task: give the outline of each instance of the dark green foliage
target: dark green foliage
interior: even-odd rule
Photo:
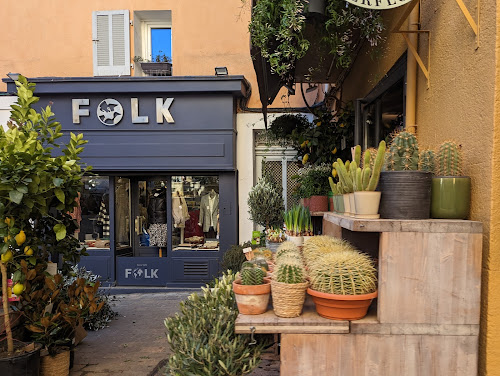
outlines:
[[[203,287],[201,294],[193,293],[186,301],[181,303],[180,312],[173,317],[165,319],[165,325],[168,331],[167,338],[173,353],[168,362],[167,375],[184,376],[238,376],[250,373],[259,364],[261,351],[265,345],[264,341],[258,340],[257,345],[250,345],[250,335],[238,335],[234,333],[236,320],[238,313],[232,287],[232,283],[235,277],[233,273],[228,273],[213,283],[214,288]]]
[[[221,265],[221,271],[224,272],[228,270],[237,271],[241,269],[243,264],[246,260],[246,259],[243,253],[243,249],[248,247],[252,247],[254,249],[260,245],[252,245],[251,242],[246,242],[240,245],[232,245],[224,254]]]
[[[250,219],[254,222],[268,229],[273,228],[281,228],[283,223],[282,214],[284,210],[284,204],[281,187],[278,187],[268,176],[264,175],[250,191],[247,202],[249,209]]]

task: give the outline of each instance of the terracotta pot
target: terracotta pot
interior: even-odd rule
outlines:
[[[307,293],[312,296],[312,298],[316,306],[316,310],[319,315],[325,318],[335,320],[357,320],[366,316],[368,309],[372,301],[377,295],[377,291],[371,294],[357,295],[338,295],[319,292],[308,288]]]
[[[326,196],[311,196],[309,205],[309,209],[311,213],[314,212],[324,212],[328,211],[328,197]]]
[[[233,283],[233,290],[235,294],[238,309],[241,314],[252,315],[261,314],[266,312],[268,307],[271,289],[270,280],[266,277],[264,280],[264,284],[260,285],[242,285],[240,280],[235,280]]]

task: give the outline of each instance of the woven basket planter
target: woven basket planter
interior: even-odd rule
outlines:
[[[70,350],[61,352],[53,357],[49,355],[41,357],[40,368],[40,376],[69,376],[70,356]]]
[[[289,318],[296,317],[301,315],[305,299],[306,291],[308,287],[309,283],[307,282],[296,284],[289,284],[278,282],[274,280],[271,280],[271,290],[273,302],[274,313],[279,317]]]

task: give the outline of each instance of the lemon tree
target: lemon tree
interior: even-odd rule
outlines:
[[[14,289],[22,294],[26,277],[22,271],[21,265],[34,265],[46,263],[50,255],[57,258],[62,254],[64,261],[77,262],[82,253],[78,248],[79,244],[70,234],[77,228],[69,214],[77,204],[76,199],[80,190],[82,175],[90,169],[83,165],[79,156],[86,142],[81,134],[63,134],[61,125],[55,118],[50,106],[43,107],[39,112],[33,108],[40,98],[34,96],[35,84],[29,82],[21,75],[16,83],[17,89],[17,102],[12,106],[11,117],[6,130],[0,125],[0,205],[0,266],[2,274],[2,295],[7,297],[7,276],[13,273]],[[10,326],[6,325],[9,353],[13,350]],[[3,299],[4,312],[8,318],[7,299]]]

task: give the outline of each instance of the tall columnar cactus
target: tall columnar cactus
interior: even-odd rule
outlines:
[[[435,154],[433,150],[429,149],[424,149],[426,150],[421,151],[419,155],[419,162],[418,169],[421,171],[425,171],[434,173],[435,167]]]
[[[241,269],[242,285],[259,285],[263,284],[263,279],[265,275],[265,273],[261,268],[257,267],[252,267],[254,268],[246,268],[242,270]]]
[[[302,283],[305,281],[303,271],[301,267],[294,265],[283,264],[278,267],[277,276],[276,280],[281,283],[292,284]]]
[[[338,157],[337,162],[334,163],[335,166],[334,166],[337,171],[339,175],[339,179],[342,184],[344,193],[352,193],[353,191],[353,184],[351,176],[349,172],[350,164],[352,164],[348,161],[344,164],[342,160]]]
[[[355,191],[374,191],[377,187],[384,160],[384,156],[386,152],[386,146],[385,141],[380,141],[376,156],[374,160],[373,169],[367,166],[362,169],[361,168],[357,168],[355,176]],[[364,155],[368,159],[370,158],[370,154]],[[365,165],[367,164],[365,160]]]
[[[369,256],[360,252],[351,250],[341,250],[343,251],[329,253],[323,256],[320,262],[316,263],[310,272],[311,282],[311,288],[316,291],[340,295],[361,295],[375,292],[377,288],[376,270]]]
[[[388,153],[386,153],[386,157],[385,166],[386,170],[391,171],[414,170],[418,170],[419,152],[418,143],[415,135],[406,131],[402,131],[395,134],[389,147]]]
[[[354,163],[355,161],[357,166],[361,166],[361,147],[360,145],[356,145],[355,148],[354,159]]]
[[[374,167],[375,160],[377,153],[377,149],[372,147],[367,149],[363,152],[362,159],[363,163],[360,167],[364,168],[368,167],[373,170],[373,165]]]
[[[338,187],[333,180],[332,177],[329,177],[329,182],[333,195],[337,195],[340,194],[338,188]]]
[[[446,141],[440,145],[439,150],[437,154],[437,159],[436,174],[439,176],[462,176],[462,155],[460,147],[456,143],[452,141]]]

